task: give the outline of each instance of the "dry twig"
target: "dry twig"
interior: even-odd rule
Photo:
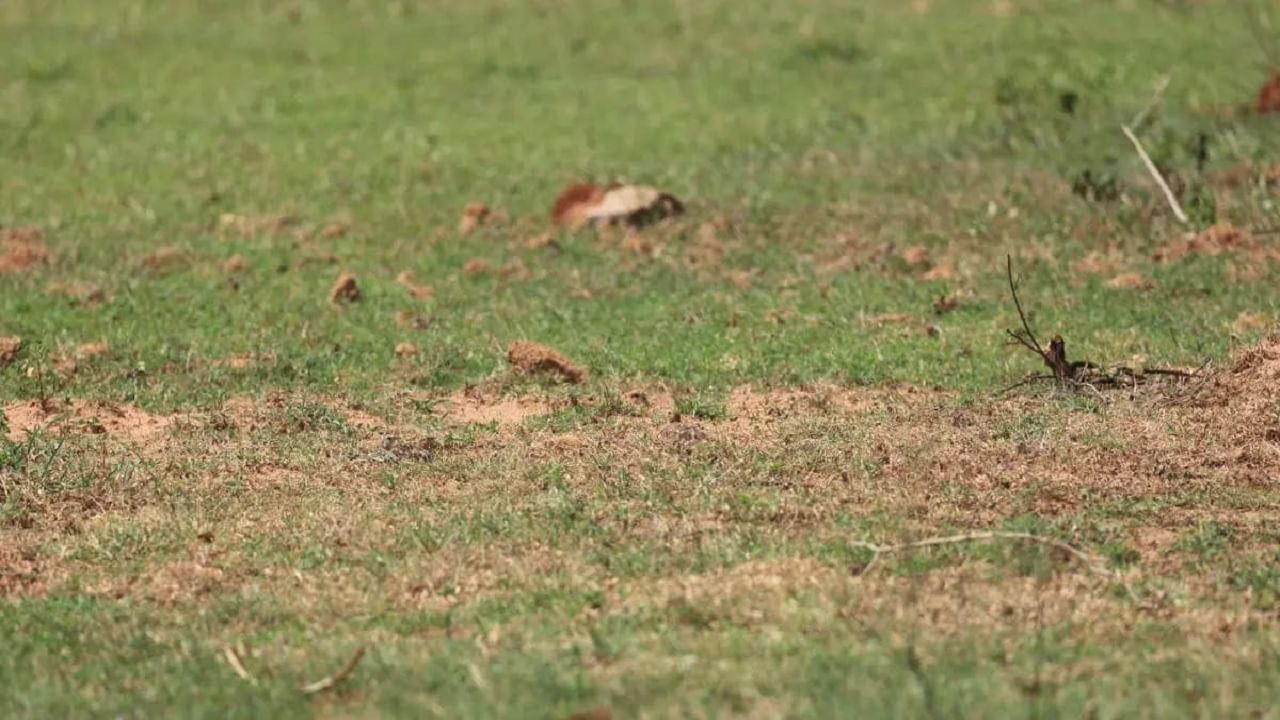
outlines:
[[[1064,552],[1083,563],[1089,571],[1107,579],[1121,584],[1133,601],[1140,602],[1137,594],[1121,576],[1105,567],[1103,561],[1065,542],[1052,538],[1030,533],[1003,531],[981,531],[948,536],[935,537],[913,542],[889,545],[881,545],[865,541],[852,541],[850,545],[872,551],[872,558],[859,574],[866,575],[883,555],[924,548],[994,540],[1013,540],[1031,542],[1047,546]]]
[[[334,674],[303,686],[300,690],[305,694],[315,694],[335,687],[349,677],[359,664],[367,649],[360,646],[344,666]]]
[[[331,675],[303,686],[299,688],[302,693],[309,695],[325,691],[333,688],[340,684],[352,674],[361,661],[366,651],[366,647],[359,647],[343,667]],[[234,673],[243,680],[251,684],[257,685],[257,679],[245,668],[242,656],[244,652],[242,647],[225,646],[223,650],[223,657]]]
[[[1162,99],[1165,92],[1170,84],[1171,76],[1166,75],[1158,81],[1152,97],[1146,106],[1134,116],[1129,125],[1130,128],[1140,129],[1147,119],[1150,114]]]
[[[223,650],[223,654],[224,658],[235,674],[243,680],[252,684],[256,684],[256,679],[245,669],[241,656],[241,651],[231,646],[226,646]]]

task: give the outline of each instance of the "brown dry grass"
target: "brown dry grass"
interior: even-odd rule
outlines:
[[[856,388],[821,385],[782,389],[735,388],[720,419],[679,418],[671,392],[662,387],[543,389],[539,395],[514,395],[497,383],[447,396],[399,392],[375,411],[335,399],[281,395],[231,400],[216,410],[167,416],[118,405],[13,403],[3,408],[15,440],[38,428],[94,449],[105,468],[120,458],[143,458],[164,491],[102,485],[44,497],[22,524],[0,527],[0,595],[41,595],[75,583],[78,591],[178,608],[201,607],[252,589],[311,609],[380,607],[395,612],[440,611],[497,601],[519,592],[601,590],[604,601],[588,615],[617,614],[780,632],[779,627],[867,626],[905,642],[924,633],[940,638],[1062,624],[1084,639],[1104,641],[1158,621],[1207,646],[1241,636],[1273,612],[1226,588],[1222,573],[1273,544],[1280,457],[1280,338],[1272,338],[1190,385],[1158,385],[1109,395],[1103,404],[1053,392],[977,401],[908,386]],[[1142,592],[1143,605],[1134,607],[1070,558],[1047,554],[1045,571],[1015,572],[1025,547],[984,554],[956,548],[948,561],[921,573],[890,564],[863,576],[855,560],[827,551],[863,537],[879,542],[991,527],[1027,517],[1091,529],[1072,540],[1089,548],[1100,532],[1138,554],[1125,577]],[[1178,543],[1209,518],[1230,529],[1232,544],[1220,567],[1191,569]],[[420,552],[403,540],[421,512],[431,527],[475,527],[479,517],[505,531]],[[127,571],[95,549],[122,526],[165,541],[163,551],[137,550]],[[309,546],[346,561],[299,573],[293,558]],[[592,532],[556,527],[562,503],[574,503]],[[392,571],[369,575],[357,560],[371,553],[392,559]],[[548,421],[574,408],[589,418],[569,428]],[[637,572],[615,564],[631,553],[653,565]],[[424,400],[441,406],[425,424],[416,413]],[[377,479],[389,471],[400,479],[393,490]],[[762,550],[736,555],[745,537]],[[492,631],[519,632],[520,618]]]

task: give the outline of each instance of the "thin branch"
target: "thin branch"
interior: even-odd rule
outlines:
[[[314,694],[328,690],[338,685],[351,675],[362,659],[366,651],[365,647],[359,647],[346,664],[334,674],[303,686],[300,690],[305,694]]]
[[[1014,331],[1006,329],[1006,333],[1015,341],[1030,351],[1035,352],[1039,354],[1044,352],[1030,342],[1023,336]]]
[[[994,393],[992,397],[997,397],[1002,396],[1014,390],[1037,382],[1055,380],[1055,376],[1046,374],[1033,374]]]
[[[1015,333],[1009,331],[1010,335],[1018,339],[1043,357],[1047,355],[1036,338],[1028,322],[1022,305],[1018,296],[1013,274],[1011,254],[1007,254],[1007,275],[1010,291],[1019,315],[1024,330],[1030,342],[1030,345]]]
[[[1163,192],[1170,206],[1178,220],[1184,225],[1189,224],[1189,220],[1179,202],[1163,176],[1153,162],[1137,137],[1128,125],[1122,125],[1121,129],[1134,146],[1149,172]]]
[[[1066,553],[1082,562],[1090,572],[1122,585],[1131,599],[1136,602],[1140,602],[1137,594],[1127,582],[1118,574],[1106,568],[1099,559],[1067,543],[1050,537],[1028,533],[1004,531],[982,531],[948,536],[935,537],[913,542],[888,545],[881,545],[865,541],[851,541],[850,545],[871,551],[873,556],[861,573],[866,574],[881,556],[916,549],[994,540],[1014,540],[1031,542],[1051,547]]]
[[[1157,82],[1155,91],[1148,103],[1140,112],[1136,114],[1130,123],[1128,127],[1140,129],[1147,119],[1150,114],[1162,99],[1165,92],[1170,84],[1171,76],[1166,75]]]

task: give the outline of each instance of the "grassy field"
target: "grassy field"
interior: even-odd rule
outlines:
[[[5,0],[0,3],[0,652],[0,717],[152,717],[1213,717],[1280,717],[1280,234],[1280,117],[1251,111],[1280,49],[1275,2],[1096,0],[513,1]],[[1040,364],[1004,334],[1019,323],[1006,286],[1005,256],[1013,257],[1030,320],[1044,338],[1061,333],[1073,357],[1108,364],[1203,368],[1192,381],[1073,392],[1036,384],[995,396]],[[551,231],[547,209],[563,184],[581,178],[651,183],[686,200],[687,213],[638,232]],[[511,368],[506,348],[519,339],[550,345],[586,369],[586,382],[565,385]],[[1119,127],[1147,109],[1137,131],[1192,217],[1179,225]],[[1060,545],[1000,539],[875,554],[868,546],[982,531],[1034,533]],[[306,694],[299,687],[335,672],[361,647],[363,660],[333,688]],[[343,271],[356,275],[360,301],[333,305],[329,288]],[[471,233],[458,229],[464,206],[481,201],[495,212]]]

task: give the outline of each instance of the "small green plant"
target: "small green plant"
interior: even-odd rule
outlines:
[[[1229,546],[1233,534],[1231,528],[1216,520],[1209,520],[1200,522],[1194,531],[1180,539],[1176,546],[1180,551],[1197,556],[1200,560],[1207,561],[1212,560],[1222,554]]]
[[[1280,607],[1280,551],[1276,551],[1269,560],[1260,559],[1245,563],[1241,566],[1233,568],[1228,581],[1233,588],[1250,592],[1255,607],[1262,610],[1273,610]]]
[[[348,433],[351,429],[345,419],[334,409],[324,404],[313,402],[298,402],[289,404],[284,408],[281,428],[281,432],[329,432]]]
[[[678,413],[699,419],[708,420],[718,420],[727,417],[727,408],[721,400],[711,398],[704,394],[698,394],[691,396],[677,399],[675,405]]]

